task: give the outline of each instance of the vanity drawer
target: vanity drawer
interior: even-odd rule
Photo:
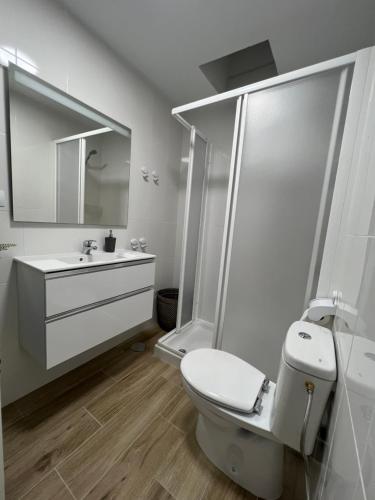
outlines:
[[[84,273],[46,279],[46,317],[48,317],[110,298],[154,285],[155,267],[154,261],[148,263],[105,269]]]
[[[151,318],[153,311],[153,302],[154,294],[153,289],[91,309],[46,323],[46,369],[50,368],[63,362],[123,332]]]

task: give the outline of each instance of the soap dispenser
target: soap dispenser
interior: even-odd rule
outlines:
[[[112,229],[110,229],[109,232],[109,236],[105,237],[105,251],[108,252],[114,252],[115,250],[116,243],[116,239],[113,235]]]

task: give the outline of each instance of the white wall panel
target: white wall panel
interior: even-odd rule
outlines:
[[[375,243],[371,221],[375,220],[375,185],[373,179],[374,122],[375,110],[372,94],[375,78],[375,54],[373,48],[365,65],[357,69],[363,73],[360,87],[364,89],[361,102],[357,103],[360,118],[350,124],[350,130],[357,132],[353,153],[347,150],[343,162],[349,173],[343,201],[343,208],[337,231],[338,237],[336,246],[329,249],[334,255],[334,265],[328,276],[329,293],[337,292],[339,297],[337,315],[333,328],[337,347],[338,381],[336,396],[342,394],[342,401],[338,412],[337,425],[335,415],[331,416],[328,438],[325,444],[324,456],[328,456],[327,466],[322,466],[317,498],[324,500],[334,498],[357,500],[374,499],[375,441],[374,423],[375,419],[375,317],[374,311],[375,295]]]

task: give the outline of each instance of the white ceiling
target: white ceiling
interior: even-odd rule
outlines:
[[[199,69],[200,65],[269,38],[279,73],[282,73],[351,52],[375,43],[375,0],[60,0],[81,22],[94,32],[125,60],[129,62],[149,79],[173,104],[180,104],[214,94],[214,90]]]

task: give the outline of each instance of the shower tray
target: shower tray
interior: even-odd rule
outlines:
[[[209,322],[199,319],[198,319],[191,322],[179,330],[178,333],[174,330],[161,337],[155,347],[155,353],[158,358],[166,362],[179,366],[181,360],[184,355],[189,352],[201,348],[211,348],[213,345],[213,324]]]

